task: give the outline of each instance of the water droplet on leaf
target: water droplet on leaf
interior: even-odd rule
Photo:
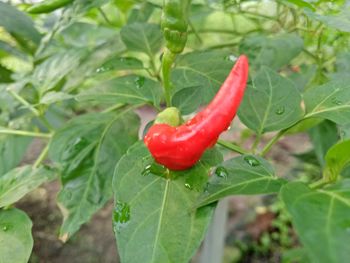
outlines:
[[[218,177],[225,178],[227,178],[228,174],[227,169],[222,166],[220,166],[216,168],[215,173]]]
[[[151,164],[150,164],[148,165],[144,168],[144,169],[141,174],[144,176],[146,176],[150,174],[151,172]]]
[[[282,115],[285,111],[285,107],[283,106],[281,106],[277,108],[275,112],[277,115]]]
[[[192,190],[192,186],[188,183],[185,183],[185,187],[190,190]]]
[[[342,103],[340,100],[335,97],[334,96],[331,100],[333,104],[337,105],[341,105]]]
[[[1,227],[1,229],[5,232],[9,230],[12,226],[13,225],[7,224],[3,224]]]
[[[251,156],[245,156],[244,159],[250,166],[254,167],[260,165],[260,162],[255,158]]]
[[[225,60],[235,62],[237,59],[237,57],[233,55],[229,55],[225,57]]]
[[[136,87],[139,89],[143,87],[144,86],[145,78],[146,77],[140,76],[135,79]]]

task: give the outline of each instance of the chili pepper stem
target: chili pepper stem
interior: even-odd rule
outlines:
[[[163,85],[165,98],[167,107],[171,107],[171,94],[172,90],[171,77],[171,68],[176,56],[177,55],[173,53],[169,50],[167,48],[164,52],[162,59],[162,67]]]

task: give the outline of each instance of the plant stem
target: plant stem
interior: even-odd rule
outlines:
[[[286,129],[279,131],[265,146],[261,152],[260,156],[265,156],[270,150],[273,145],[286,133],[287,129]]]
[[[315,182],[310,184],[309,187],[313,189],[316,189],[321,187],[327,184],[328,184],[328,180],[327,182],[324,178],[321,178],[321,179]]]
[[[243,149],[239,146],[227,141],[222,140],[218,140],[217,143],[218,144],[228,149],[241,154],[248,154],[249,152],[244,149]]]
[[[38,110],[34,107],[27,101],[22,97],[14,91],[12,89],[8,88],[7,91],[17,100],[23,105],[27,107],[35,116],[39,116],[40,114]]]
[[[119,104],[114,105],[103,110],[102,113],[107,113],[121,108],[125,106],[127,104],[121,103],[117,103]]]
[[[42,162],[46,157],[48,152],[50,143],[48,143],[42,151],[41,153],[33,165],[33,168],[37,168]]]
[[[252,146],[252,151],[254,154],[260,142],[261,136],[262,135],[258,134],[257,135],[255,138],[254,142]]]
[[[18,135],[23,136],[36,137],[47,138],[51,138],[52,136],[52,134],[48,133],[42,133],[26,131],[19,130],[5,129],[0,129],[0,134]]]
[[[163,55],[162,60],[162,69],[163,81],[164,93],[167,107],[170,107],[171,105],[171,95],[172,91],[171,76],[171,71],[172,65],[175,59],[176,55],[177,54],[172,53],[170,50],[166,49]]]

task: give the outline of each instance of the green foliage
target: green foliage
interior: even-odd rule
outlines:
[[[79,229],[80,225],[88,221],[90,217],[110,199],[112,193],[111,184],[114,167],[119,159],[136,140],[137,136],[138,118],[129,109],[115,113],[97,114],[95,113],[83,115],[74,119],[57,132],[53,138],[49,150],[51,159],[59,163],[61,167],[61,178],[63,186],[58,196],[58,201],[64,213],[64,222],[61,228],[60,234],[63,239],[67,239]]]
[[[17,201],[30,191],[35,189],[43,183],[55,178],[55,172],[44,167],[36,168],[29,166],[24,166],[12,170],[5,174],[0,177],[0,207],[5,207],[9,206]]]
[[[19,263],[28,262],[29,257],[33,246],[33,239],[31,235],[32,223],[28,216],[22,211],[14,208],[7,210],[0,210],[0,258],[1,262],[8,262]]]
[[[306,248],[312,262],[346,262],[350,255],[346,245],[350,242],[348,231],[350,224],[349,219],[350,193],[349,180],[344,180],[334,185],[321,190],[312,190],[302,183],[297,182],[289,183],[281,189],[281,197],[292,217],[292,221],[295,227],[301,241]]]
[[[142,144],[138,143],[130,149],[124,157],[119,161],[114,174],[113,189],[115,193],[115,207],[113,217],[114,228],[121,260],[125,262],[174,262],[185,263],[189,261],[193,255],[194,251],[198,248],[210,221],[214,206],[194,209],[196,199],[205,185],[209,167],[208,163],[204,160],[187,172],[179,172],[175,173],[162,170],[157,172],[144,170],[148,163],[153,161],[147,149]]]
[[[160,27],[163,1],[105,0],[54,0],[37,3],[31,9],[44,5],[39,15],[27,15],[29,4],[0,3],[0,262],[26,263],[33,245],[30,220],[24,213],[11,207],[21,198],[45,182],[58,178],[61,186],[57,201],[64,217],[59,236],[65,242],[115,195],[113,223],[122,263],[137,262],[152,263],[189,262],[203,240],[216,203],[226,196],[270,194],[269,202],[274,202],[278,193],[286,208],[277,216],[289,214],[283,226],[276,226],[282,237],[289,235],[289,215],[303,247],[283,252],[283,260],[298,259],[302,262],[345,262],[349,256],[346,246],[349,242],[349,170],[350,108],[349,5],[343,1],[309,1],[299,0],[263,1],[192,1],[187,28],[188,41],[182,54],[165,54],[165,41]],[[181,114],[191,116],[211,101],[229,73],[237,57],[242,54],[249,56],[249,82],[237,115],[246,128],[235,142],[219,140],[220,148],[213,147],[207,150],[196,165],[184,171],[171,171],[155,163],[138,134],[145,134],[153,120],[141,132],[139,118],[152,111],[161,112],[165,107],[177,107]],[[303,153],[290,152],[282,143],[279,150],[287,149],[287,154],[296,158],[298,163],[287,163],[288,172],[281,174],[274,168],[278,153],[268,153],[283,136],[309,134],[293,139],[308,138],[312,145]],[[44,144],[42,152],[30,164],[21,162],[31,142],[35,146],[39,140]],[[269,250],[273,233],[264,233],[261,239],[263,251]],[[229,151],[237,152],[239,156],[222,159]],[[234,126],[229,133],[241,131]],[[222,262],[218,253],[216,262]]]

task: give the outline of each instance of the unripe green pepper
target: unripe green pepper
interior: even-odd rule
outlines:
[[[67,5],[73,2],[74,0],[45,0],[32,6],[27,10],[27,12],[33,14],[37,14],[48,13],[53,11],[57,9]]]
[[[163,11],[161,21],[161,27],[163,31],[164,36],[166,40],[166,45],[169,50],[173,53],[181,53],[183,50],[187,41],[188,16],[188,11],[190,3],[190,0],[164,0]]]

